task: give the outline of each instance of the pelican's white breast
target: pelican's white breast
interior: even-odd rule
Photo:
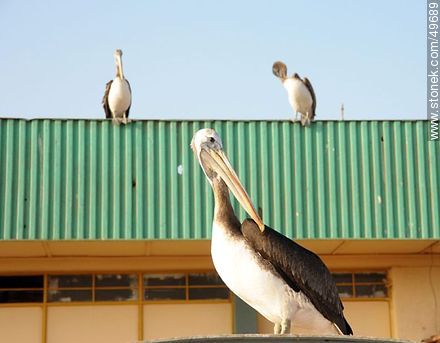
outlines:
[[[219,223],[214,220],[211,245],[211,253],[215,269],[229,289],[270,321],[274,323],[280,323],[285,319],[289,319],[298,326],[306,329],[311,328],[327,334],[338,334],[335,326],[322,315],[302,292],[295,292],[277,273],[272,270],[270,265],[254,250],[250,246],[242,236],[233,236]]]
[[[312,111],[313,98],[308,89],[301,80],[294,78],[287,78],[283,83],[283,87],[287,90],[289,102],[296,113],[297,112],[304,114],[309,113]]]
[[[289,301],[289,287],[281,278],[273,273],[267,265],[266,267],[262,264],[263,258],[251,248],[244,238],[231,236],[219,223],[214,222],[213,227],[211,247],[211,253],[215,268],[222,279],[228,287],[238,296],[272,322],[279,323],[286,318],[290,318],[296,309]]]
[[[131,95],[130,88],[128,83],[125,79],[121,80],[118,76],[113,81],[111,85],[108,97],[108,101],[111,112],[113,113],[115,117],[120,117],[126,112],[129,107],[131,103]]]

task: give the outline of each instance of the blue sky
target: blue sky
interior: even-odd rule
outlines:
[[[101,105],[105,84],[115,73],[113,50],[120,47],[123,51],[124,71],[133,89],[132,119],[287,119],[293,116],[281,83],[272,75],[271,66],[276,59],[287,63],[289,74],[295,72],[310,79],[317,95],[317,119],[338,119],[341,102],[345,105],[345,119],[414,119],[426,117],[426,66],[425,1],[418,0],[358,1],[278,1],[235,0],[213,1],[209,0],[102,1],[48,1],[0,0],[0,58],[1,66],[0,99],[0,117],[103,118],[104,114]]]

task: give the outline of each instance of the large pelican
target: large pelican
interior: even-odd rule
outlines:
[[[312,85],[306,76],[303,80],[296,72],[291,77],[287,77],[287,67],[283,62],[279,61],[273,64],[272,70],[274,75],[278,77],[281,81],[288,94],[288,100],[295,113],[295,120],[297,120],[298,113],[301,113],[301,122],[303,126],[308,126],[315,116],[316,104],[316,97]]]
[[[321,334],[352,334],[352,330],[343,314],[343,307],[334,281],[328,269],[317,255],[274,230],[264,225],[223,150],[221,139],[213,129],[202,129],[195,134],[191,143],[192,149],[214,192],[215,204],[211,248],[211,253],[214,265],[221,278],[233,292],[274,324],[274,333],[289,333],[292,321],[302,327],[311,329]],[[229,196],[229,189],[252,219],[246,219],[241,225],[233,211]]]
[[[114,54],[116,65],[116,75],[115,79],[109,81],[106,85],[105,93],[102,102],[107,119],[112,119],[117,123],[121,122],[126,123],[128,118],[132,100],[130,84],[124,76],[122,64],[122,51],[118,48]]]

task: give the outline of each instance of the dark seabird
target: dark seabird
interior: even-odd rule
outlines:
[[[342,304],[334,281],[328,269],[317,255],[267,226],[263,223],[223,150],[222,141],[214,129],[202,129],[195,134],[192,140],[191,147],[214,192],[215,204],[211,248],[212,259],[217,272],[228,287],[233,292],[274,324],[274,333],[289,333],[292,321],[302,328],[311,329],[320,334],[352,334],[352,330],[344,317]],[[246,219],[241,225],[235,215],[230,201],[229,192],[230,190],[252,219]]]
[[[314,119],[316,107],[316,97],[312,85],[307,77],[302,78],[295,72],[292,77],[287,77],[287,67],[283,62],[279,61],[274,63],[272,68],[273,74],[281,80],[288,94],[288,100],[295,113],[295,120],[297,120],[298,113],[301,113],[301,122],[303,126],[309,126],[311,121]]]
[[[117,49],[114,55],[116,63],[116,75],[115,79],[109,81],[106,85],[105,93],[102,102],[107,119],[112,119],[118,124],[121,122],[125,124],[128,118],[132,100],[131,89],[130,85],[127,79],[124,77],[122,63],[122,50]]]

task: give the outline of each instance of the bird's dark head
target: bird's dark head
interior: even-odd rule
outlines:
[[[278,61],[273,64],[272,69],[273,74],[277,77],[282,81],[283,81],[286,79],[287,75],[287,69],[286,65],[282,62],[280,61]]]
[[[248,195],[223,150],[223,145],[221,139],[215,130],[207,128],[197,131],[194,135],[191,143],[191,147],[201,167],[212,187],[214,179],[222,180],[226,185],[249,215],[253,218],[260,228],[262,230],[264,230],[264,224],[256,211]]]

